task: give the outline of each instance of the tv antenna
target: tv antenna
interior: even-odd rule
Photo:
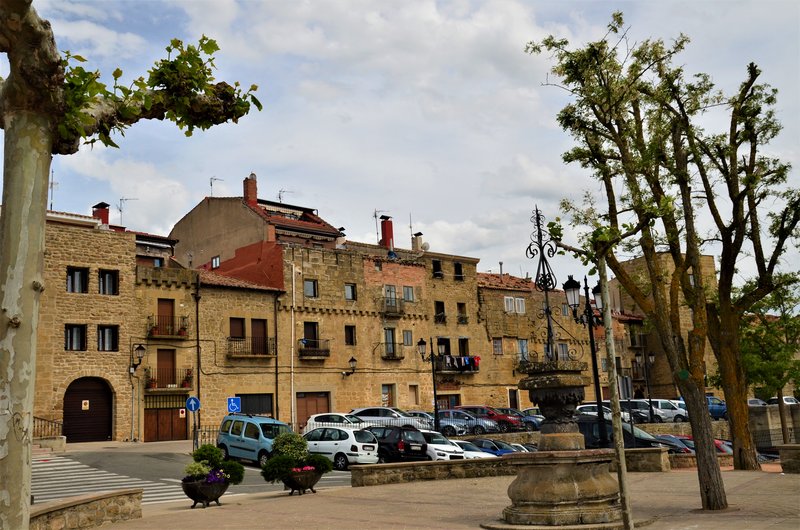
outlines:
[[[388,211],[375,209],[373,214],[374,220],[375,218],[376,234],[376,239],[379,244],[381,239],[379,231],[378,224],[379,213],[388,213],[386,212]]]
[[[210,179],[209,177],[210,191],[210,196],[213,197],[213,182],[216,181],[223,181],[224,179],[219,178],[215,177],[211,177]]]
[[[119,212],[120,216],[120,226],[122,226],[122,215],[124,208],[124,204],[125,202],[138,200],[138,198],[120,198],[119,201],[117,208]]]
[[[289,194],[294,193],[293,191],[285,189],[280,189],[278,192],[277,196],[278,202],[282,203],[283,195],[285,194]]]
[[[49,210],[53,211],[53,205],[54,189],[57,188],[58,184],[54,179],[54,172],[51,168],[51,173],[49,185],[50,197],[50,201]]]

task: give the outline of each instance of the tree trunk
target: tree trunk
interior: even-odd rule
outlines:
[[[703,510],[719,510],[724,509],[728,506],[721,473],[711,427],[711,417],[707,412],[707,404],[703,389],[692,378],[679,381],[679,388],[689,411],[706,411],[705,413],[690,412],[689,418],[695,443],[698,478],[701,489],[700,494]]]
[[[749,424],[749,408],[747,404],[747,388],[745,374],[739,357],[738,338],[738,316],[723,308],[720,312],[720,327],[723,332],[719,335],[719,349],[717,357],[727,408],[727,412],[733,446],[733,458],[734,468],[738,470],[761,470]]]
[[[31,484],[31,444],[33,425],[33,406],[36,351],[36,336],[40,294],[43,289],[44,232],[49,171],[51,160],[51,125],[44,115],[26,111],[17,111],[4,114],[4,182],[2,212],[0,218],[0,293],[2,299],[0,327],[0,443],[0,528],[26,529],[29,524]]]

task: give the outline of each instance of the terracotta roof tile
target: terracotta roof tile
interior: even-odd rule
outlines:
[[[202,284],[212,286],[237,288],[267,291],[279,291],[281,290],[261,285],[239,279],[226,276],[202,269],[198,269],[198,271],[200,278]]]
[[[532,279],[528,278],[521,278],[505,274],[483,273],[479,272],[477,275],[478,286],[483,288],[526,291],[530,291],[535,288]]]

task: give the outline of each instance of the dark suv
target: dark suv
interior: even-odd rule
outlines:
[[[682,450],[678,443],[666,440],[661,440],[644,431],[623,421],[622,425],[624,444],[625,448],[667,447],[668,452],[681,452]],[[580,432],[584,435],[586,449],[593,449],[600,448],[598,417],[591,415],[577,415],[576,418]],[[609,441],[609,447],[612,447],[613,434],[613,430],[611,421],[605,419],[606,431]]]
[[[493,420],[499,425],[501,432],[518,431],[525,430],[523,423],[518,416],[505,414],[492,407],[471,405],[467,406],[455,406],[454,409],[461,410],[471,414],[477,417],[486,418]]]
[[[427,451],[427,444],[421,432],[415,428],[396,426],[372,426],[365,429],[373,433],[378,441],[378,463],[405,461],[417,461],[428,460]]]

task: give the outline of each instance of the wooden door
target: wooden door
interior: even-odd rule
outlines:
[[[157,314],[157,331],[153,334],[160,335],[172,335],[176,334],[174,322],[174,299],[158,299]]]
[[[308,392],[304,393],[297,393],[296,397],[297,415],[298,426],[304,426],[311,415],[321,413],[330,412],[330,402],[329,393],[325,392]]]
[[[267,348],[267,321],[262,319],[253,319],[251,322],[251,350],[254,355],[265,355],[268,353]]]
[[[107,441],[112,439],[112,418],[113,402],[111,390],[106,382],[98,378],[80,378],[71,383],[65,392],[63,405],[64,409],[64,421],[63,432],[67,442]]]
[[[176,384],[176,366],[175,351],[171,349],[157,349],[157,365],[156,376],[158,388],[168,388],[169,385]]]

